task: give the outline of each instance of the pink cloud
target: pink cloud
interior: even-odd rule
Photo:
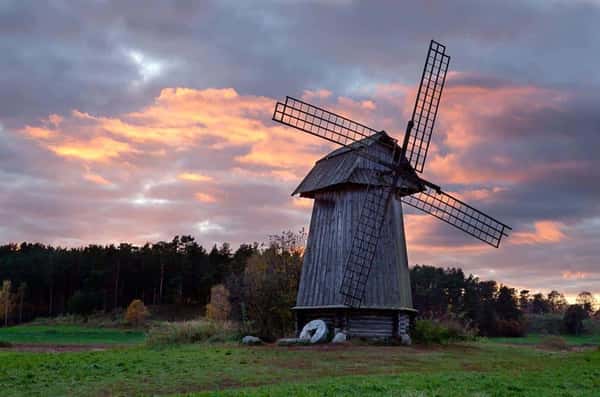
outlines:
[[[542,244],[557,243],[569,238],[563,231],[565,225],[559,222],[547,220],[538,221],[533,224],[533,231],[525,231],[513,233],[510,240],[510,244]]]

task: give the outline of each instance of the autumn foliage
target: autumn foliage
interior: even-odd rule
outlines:
[[[231,309],[230,299],[230,295],[229,290],[222,284],[211,287],[211,293],[210,302],[206,308],[206,317],[211,320],[220,321],[226,321],[230,319]]]
[[[129,305],[125,314],[125,321],[130,324],[135,326],[139,326],[144,324],[147,318],[150,314],[143,302],[139,299],[135,299]]]

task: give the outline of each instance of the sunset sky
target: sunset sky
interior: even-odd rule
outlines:
[[[202,244],[266,241],[269,235],[308,226],[312,201],[289,196],[313,164],[333,146],[270,121],[274,103],[288,95],[301,97],[401,139],[411,110],[430,38],[444,43],[452,60],[431,147],[423,176],[514,228],[512,235],[496,250],[429,216],[410,211],[405,218],[410,263],[462,267],[466,272],[513,286],[546,292],[555,288],[571,296],[586,289],[600,296],[600,44],[600,1],[567,0],[496,1],[421,1],[413,3],[339,0],[228,1],[48,1],[0,1],[0,220],[0,243],[31,241],[73,246],[90,243],[151,242],[191,233]]]

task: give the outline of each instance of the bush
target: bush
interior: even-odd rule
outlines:
[[[565,339],[559,336],[552,335],[548,336],[542,338],[539,344],[540,347],[555,350],[568,350],[568,345]]]
[[[496,332],[498,336],[511,337],[523,337],[526,333],[526,323],[521,320],[496,320]]]
[[[206,308],[206,315],[208,319],[216,321],[227,321],[230,319],[231,311],[231,305],[229,301],[230,294],[228,289],[224,285],[220,284],[211,288],[211,293],[210,302]]]
[[[100,306],[101,300],[100,296],[93,292],[76,291],[71,297],[68,302],[68,309],[69,313],[81,315],[87,318],[96,308]]]
[[[530,314],[526,315],[527,333],[540,334],[545,334],[558,335],[562,332],[564,327],[563,322],[563,315],[559,313],[550,313],[546,314]]]
[[[13,346],[12,343],[11,343],[7,341],[1,341],[0,339],[0,348],[9,348]]]
[[[302,251],[295,248],[294,237],[286,235],[278,240],[272,242],[268,249],[254,254],[248,260],[240,285],[241,293],[240,311],[242,318],[240,319],[244,327],[244,331],[258,336],[265,340],[273,340],[293,333],[295,326],[293,314],[291,308],[295,304],[302,261]]]
[[[196,320],[180,322],[163,322],[149,329],[147,339],[147,343],[152,346],[192,343],[205,342],[223,342],[238,339],[239,336],[229,324],[206,320]]]
[[[412,338],[415,343],[424,344],[446,344],[450,342],[473,340],[476,334],[476,330],[463,326],[460,322],[451,320],[443,321],[419,319],[415,323],[412,334]]]
[[[583,321],[583,328],[585,333],[587,334],[596,335],[600,335],[600,318],[592,318]]]
[[[150,313],[149,312],[143,302],[139,299],[135,299],[129,305],[125,314],[125,321],[130,324],[135,326],[139,326],[145,323],[146,320]]]

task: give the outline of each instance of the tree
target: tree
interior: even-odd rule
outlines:
[[[243,320],[247,320],[256,334],[267,339],[273,339],[290,333],[294,330],[293,316],[290,308],[294,305],[298,288],[302,259],[302,250],[298,249],[297,241],[288,235],[283,238],[272,239],[269,248],[254,254],[249,258],[240,284],[242,313],[246,313]]]
[[[528,312],[530,308],[530,291],[528,290],[522,290],[520,291],[519,300],[519,305],[520,309],[524,312]]]
[[[568,307],[563,318],[563,323],[568,333],[576,335],[580,335],[583,331],[583,320],[589,318],[589,313],[582,305],[576,304]]]
[[[19,303],[19,323],[22,323],[23,306],[25,297],[27,290],[27,283],[25,282],[21,282],[18,288],[17,295],[17,296]]]
[[[584,308],[588,313],[589,314],[593,313],[596,305],[596,301],[594,296],[591,292],[585,291],[579,293],[576,299],[576,303]]]
[[[0,311],[2,314],[4,322],[4,326],[8,326],[8,320],[11,313],[13,309],[14,304],[13,300],[13,296],[11,292],[12,284],[10,280],[4,280],[2,284],[2,288],[0,290]]]
[[[75,292],[69,300],[68,305],[68,309],[70,313],[75,314],[82,315],[87,321],[87,317],[96,309],[100,306],[100,299],[98,294],[94,292],[88,291],[82,291],[80,290]]]
[[[533,298],[531,304],[531,309],[532,313],[537,314],[544,314],[550,312],[550,307],[547,300],[545,299],[543,294],[542,293],[538,293],[533,296]]]
[[[125,316],[125,320],[126,322],[135,326],[139,326],[145,323],[146,319],[150,314],[143,302],[139,299],[134,299],[129,305],[126,311]]]
[[[554,290],[548,293],[547,301],[549,305],[550,310],[554,313],[563,313],[568,305],[568,304],[563,294]]]
[[[222,284],[211,287],[211,294],[210,303],[206,307],[206,317],[212,320],[222,321],[226,321],[230,319],[231,312],[230,295],[229,290]]]
[[[506,320],[520,320],[522,317],[522,313],[518,306],[517,302],[516,293],[515,289],[506,286],[502,286],[499,290],[496,298],[495,307],[496,312],[501,319]]]

